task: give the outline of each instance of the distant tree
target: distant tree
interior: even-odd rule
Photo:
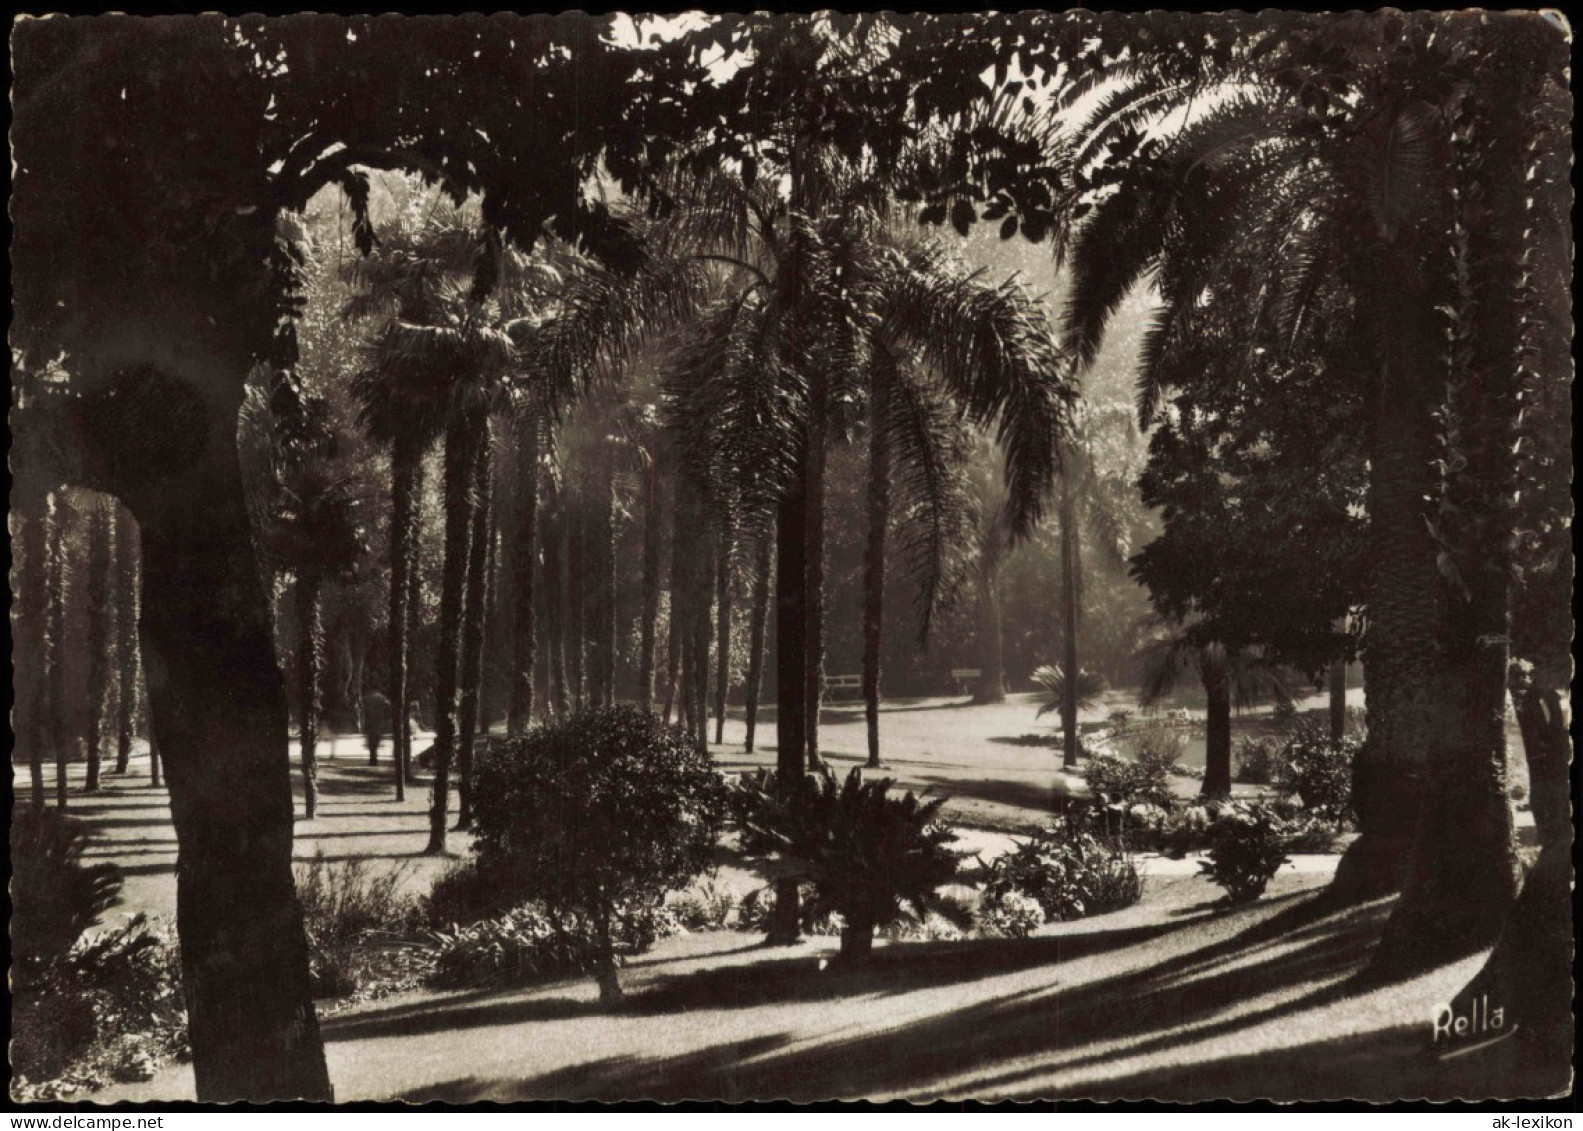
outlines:
[[[94,792],[100,787],[103,748],[109,733],[115,687],[113,650],[115,645],[112,579],[116,549],[113,521],[113,501],[99,498],[87,506],[87,536],[86,587],[88,666],[87,689],[87,767],[85,791]]]
[[[141,679],[140,648],[138,637],[139,597],[137,529],[135,521],[124,508],[117,508],[115,515],[115,650],[118,692],[117,696],[116,729],[117,754],[115,767],[118,774],[127,772],[138,724]]]

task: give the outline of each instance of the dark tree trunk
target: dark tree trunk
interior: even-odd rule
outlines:
[[[493,468],[492,447],[487,420],[474,457],[472,492],[472,511],[464,603],[458,699],[458,733],[456,754],[459,812],[456,828],[464,830],[471,827],[471,796],[474,750],[481,723],[481,688],[487,611],[489,606],[488,585],[490,548],[493,542]]]
[[[839,954],[843,960],[851,962],[861,962],[871,958],[875,928],[872,917],[854,913],[851,922],[842,930]]]
[[[416,784],[416,770],[412,753],[412,737],[411,718],[420,698],[417,689],[421,684],[416,643],[422,624],[421,549],[421,511],[418,506],[425,477],[424,461],[420,455],[413,467],[412,494],[413,506],[407,575],[406,620],[407,688],[408,702],[401,705],[399,734],[402,742],[402,771],[407,785]]]
[[[138,602],[139,590],[136,526],[128,511],[119,507],[116,512],[115,552],[116,583],[116,658],[118,691],[116,728],[117,736],[116,773],[128,772],[135,733],[140,677],[140,651],[137,638],[139,614]]]
[[[1369,613],[1363,657],[1369,732],[1354,766],[1353,801],[1361,834],[1344,854],[1328,892],[1330,901],[1348,903],[1376,898],[1400,889],[1421,801],[1426,766],[1446,678],[1441,655],[1439,580],[1435,567],[1437,548],[1429,531],[1424,500],[1437,490],[1433,465],[1437,444],[1432,410],[1439,397],[1436,330],[1430,318],[1420,272],[1408,270],[1388,289],[1375,333],[1386,351],[1374,417],[1367,499],[1370,569],[1366,602]],[[1391,257],[1380,257],[1381,277]]]
[[[1337,659],[1331,663],[1327,679],[1329,698],[1329,731],[1331,739],[1338,743],[1345,737],[1346,727],[1346,661]]]
[[[306,819],[315,819],[317,804],[317,746],[319,721],[322,705],[322,681],[324,658],[324,632],[322,622],[322,581],[315,574],[299,574],[296,589],[298,626],[299,720],[301,765],[304,788],[304,811]]]
[[[1060,522],[1063,652],[1063,663],[1066,676],[1061,707],[1063,738],[1063,768],[1077,767],[1079,757],[1078,688],[1080,675],[1078,654],[1080,569],[1081,565],[1076,524],[1077,514],[1070,476],[1069,471],[1061,476],[1061,505]]]
[[[514,662],[510,690],[508,728],[510,735],[521,735],[530,727],[533,706],[536,651],[535,567],[537,558],[538,522],[539,424],[535,415],[524,412],[518,419],[516,427],[516,475],[515,498],[517,510],[516,533],[508,553],[513,593]]]
[[[96,792],[100,785],[102,751],[112,712],[111,694],[113,686],[114,657],[113,612],[111,607],[112,579],[115,552],[112,502],[102,499],[88,515],[87,607],[88,620],[87,631],[89,649],[87,763],[86,792]]]
[[[178,845],[177,916],[197,1098],[204,1102],[332,1097],[309,981],[308,948],[292,874],[292,807],[286,702],[271,640],[269,605],[256,564],[234,449],[220,442],[213,457],[162,490],[162,504],[139,508],[144,585],[141,631],[152,719],[151,758],[165,763]]]
[[[730,668],[730,636],[732,611],[731,588],[731,574],[732,538],[728,528],[723,528],[718,538],[716,572],[716,653],[715,676],[715,744],[723,744]]]
[[[766,533],[760,537],[756,555],[750,623],[748,667],[744,691],[745,699],[746,750],[750,752],[754,749],[755,736],[762,679],[764,647],[768,613],[773,535]]]
[[[1231,793],[1231,696],[1226,659],[1207,656],[1201,659],[1201,677],[1207,699],[1206,734],[1206,765],[1201,791],[1202,796],[1225,796]]]
[[[677,720],[679,725],[685,712],[685,693],[677,703],[681,659],[686,620],[683,614],[686,605],[685,580],[687,571],[686,548],[690,536],[682,527],[684,516],[680,501],[679,468],[672,503],[672,533],[670,579],[670,597],[667,628],[665,690],[662,717],[665,721],[670,722],[673,705],[677,707]]]
[[[889,517],[891,481],[891,456],[888,431],[885,426],[884,406],[895,371],[895,360],[882,349],[876,357],[871,380],[869,426],[869,455],[867,503],[867,538],[864,557],[863,656],[862,678],[867,735],[867,767],[881,768],[879,713],[881,697],[881,660],[886,572],[886,540]]]
[[[21,583],[21,606],[31,630],[31,644],[41,658],[45,655],[48,632],[49,589],[51,577],[50,550],[54,497],[50,495],[42,499],[36,513],[27,517],[23,531]],[[32,802],[35,808],[43,809],[46,799],[43,765],[43,753],[49,726],[49,695],[47,681],[42,671],[37,671],[30,682],[31,700],[28,704],[26,738]]]
[[[555,509],[546,522],[544,542],[544,584],[546,632],[548,649],[547,679],[549,707],[558,718],[565,717],[569,709],[566,681],[564,635],[565,631],[565,561],[566,539],[564,502],[558,498]]]
[[[472,487],[476,472],[477,450],[485,428],[482,418],[460,415],[448,425],[445,441],[444,493],[445,525],[445,550],[440,607],[440,637],[436,668],[436,730],[434,744],[434,779],[428,854],[445,852],[451,767],[457,748],[462,627],[470,542],[477,502]]]
[[[420,446],[413,438],[399,435],[392,446],[392,516],[390,532],[390,552],[388,696],[390,703],[396,800],[405,801],[406,776],[410,771],[409,683],[410,667],[411,615],[408,602],[409,572],[416,570],[417,475],[422,456]]]
[[[588,638],[586,611],[586,599],[588,587],[589,543],[586,506],[568,506],[565,512],[565,531],[568,542],[566,575],[563,579],[567,595],[565,631],[566,670],[572,708],[576,712],[585,706],[587,693],[585,666]]]
[[[802,487],[803,475],[799,466],[777,505],[775,590],[776,594],[777,778],[787,788],[805,773],[807,694],[806,535],[810,511]],[[792,945],[798,940],[801,929],[797,880],[782,878],[775,883],[775,902],[767,941],[772,945]]]
[[[807,766],[815,769],[820,763],[819,729],[824,677],[824,598],[825,542],[827,394],[824,377],[816,375],[811,383],[809,423],[805,472],[807,519],[805,534],[807,583],[804,594],[807,623],[806,645],[808,654],[805,676],[806,709],[804,719]]]
[[[55,513],[49,548],[48,607],[43,663],[47,690],[49,743],[54,756],[56,801],[59,808],[67,808],[70,749],[66,723],[67,696],[64,657],[68,588],[71,584],[67,542],[71,509],[58,491],[51,495]]]
[[[651,449],[644,490],[640,632],[638,691],[640,708],[646,712],[652,709],[654,700],[655,650],[660,584],[662,527],[659,485],[659,451],[657,443]]]
[[[1509,668],[1518,477],[1516,457],[1525,380],[1525,312],[1533,201],[1522,171],[1536,163],[1525,139],[1523,114],[1531,113],[1535,59],[1524,58],[1515,34],[1507,34],[1494,51],[1510,71],[1488,58],[1481,65],[1500,75],[1498,92],[1489,84],[1469,98],[1463,113],[1484,116],[1475,129],[1462,121],[1452,148],[1459,181],[1473,183],[1453,206],[1468,285],[1452,296],[1453,356],[1446,440],[1467,462],[1448,476],[1438,525],[1460,576],[1456,583],[1438,582],[1446,610],[1445,658],[1449,679],[1439,690],[1444,713],[1432,747],[1425,810],[1421,812],[1401,898],[1387,924],[1372,966],[1380,973],[1417,972],[1494,942],[1517,895],[1518,873],[1508,792],[1504,710]]]
[[[600,579],[600,596],[598,621],[599,679],[598,697],[601,706],[614,707],[618,654],[617,626],[618,622],[617,596],[618,592],[618,547],[619,529],[616,502],[616,484],[613,465],[607,465],[602,491],[600,520],[598,529],[600,557],[598,571]]]

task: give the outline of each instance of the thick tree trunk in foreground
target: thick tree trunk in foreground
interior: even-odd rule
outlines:
[[[842,929],[839,955],[844,961],[859,962],[866,960],[872,955],[874,932],[874,924],[871,917],[854,916],[853,921]]]
[[[430,839],[425,852],[437,854],[445,851],[451,768],[457,750],[462,623],[468,568],[468,558],[476,504],[472,486],[476,470],[477,448],[483,433],[482,419],[457,417],[448,427],[445,442],[444,480],[445,550],[440,607],[440,637],[436,668],[436,729],[434,745],[434,780],[430,822]]]
[[[178,843],[177,913],[197,1098],[202,1102],[332,1097],[309,984],[307,942],[292,875],[292,800],[284,690],[271,643],[269,607],[253,555],[240,475],[232,448],[188,472],[162,492],[163,505],[140,509],[144,587],[142,637],[153,728],[151,747],[165,764]]]
[[[536,417],[525,411],[516,423],[516,532],[508,551],[513,594],[513,637],[514,657],[509,698],[508,730],[513,736],[525,733],[531,723],[534,696],[536,652],[535,568],[537,556],[538,528],[539,429]]]
[[[116,658],[118,692],[117,701],[116,736],[117,742],[116,773],[128,772],[135,731],[140,679],[140,651],[137,637],[139,616],[138,600],[139,590],[136,525],[125,507],[117,507],[115,520]]]
[[[640,708],[645,711],[652,710],[654,701],[655,651],[660,585],[662,530],[659,485],[659,455],[657,447],[652,451],[644,479],[643,500],[643,527],[638,691]]]
[[[408,602],[409,572],[416,568],[416,477],[421,455],[418,444],[410,437],[398,436],[392,446],[392,516],[390,532],[390,552],[388,696],[391,706],[391,721],[396,800],[403,801],[410,760],[409,698],[411,619]]]
[[[1231,691],[1228,679],[1227,665],[1224,659],[1207,657],[1201,660],[1202,668],[1201,678],[1207,695],[1206,741],[1206,762],[1201,794],[1205,796],[1225,796],[1231,793]]]
[[[300,755],[304,789],[304,812],[307,819],[315,819],[317,803],[317,747],[319,720],[322,707],[322,677],[324,658],[324,633],[322,623],[322,583],[319,577],[308,574],[299,576],[296,586],[299,647],[298,651]]]
[[[493,467],[492,448],[487,423],[474,458],[471,527],[470,531],[461,647],[458,707],[458,732],[456,758],[459,808],[457,829],[470,829],[474,749],[481,721],[481,684],[485,639],[490,548],[493,542]]]
[[[799,466],[778,503],[776,519],[776,578],[777,778],[788,787],[805,773],[807,696],[806,535],[809,513],[802,485],[802,470]],[[775,902],[767,941],[772,945],[792,945],[800,935],[799,887],[794,879],[781,878],[775,883]]]
[[[731,590],[731,570],[732,540],[729,530],[722,530],[718,538],[716,574],[716,653],[715,676],[715,744],[723,744],[730,669],[730,640],[732,609]]]
[[[1424,500],[1437,490],[1432,462],[1438,453],[1432,409],[1441,391],[1436,381],[1438,349],[1417,272],[1407,271],[1390,289],[1379,332],[1387,355],[1373,422],[1368,489],[1370,577],[1367,590],[1368,624],[1363,654],[1369,732],[1354,766],[1353,801],[1361,834],[1343,856],[1326,897],[1341,904],[1376,898],[1400,889],[1422,798],[1424,776],[1446,678],[1442,664],[1440,582],[1435,567],[1437,548],[1428,528]]]
[[[88,515],[87,635],[89,648],[87,762],[86,792],[96,792],[100,785],[103,747],[112,710],[113,637],[111,599],[114,556],[113,503],[102,499]]]
[[[889,516],[891,480],[891,457],[888,432],[884,424],[884,399],[889,393],[888,382],[894,379],[895,362],[888,353],[880,353],[873,368],[869,425],[869,455],[867,505],[867,536],[864,559],[863,654],[862,678],[867,736],[867,767],[881,768],[879,721],[879,707],[881,699],[881,659],[886,571],[886,539]]]
[[[762,682],[764,648],[768,613],[773,535],[765,534],[760,537],[756,553],[749,635],[749,653],[745,689],[745,749],[750,752],[754,749],[757,718]]]

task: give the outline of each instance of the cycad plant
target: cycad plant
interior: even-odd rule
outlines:
[[[742,782],[736,801],[747,843],[756,851],[774,851],[791,880],[813,885],[812,916],[839,913],[844,921],[840,955],[851,962],[870,956],[875,929],[894,924],[909,914],[921,921],[930,911],[959,918],[959,909],[937,894],[956,874],[963,854],[949,848],[957,837],[938,817],[945,798],[926,799],[909,791],[899,798],[891,794],[892,779],[865,779],[861,768],[854,767],[841,783],[827,765],[814,774],[801,775],[786,789],[772,773],[763,772]]]

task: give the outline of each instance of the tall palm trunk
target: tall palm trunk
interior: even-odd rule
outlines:
[[[42,499],[36,513],[26,518],[22,534],[21,598],[19,612],[25,613],[31,633],[32,643],[41,657],[45,656],[48,636],[48,611],[50,603],[50,547],[54,500],[53,493]],[[47,680],[40,671],[30,682],[31,700],[28,705],[26,735],[32,803],[36,809],[43,809],[46,799],[43,765],[43,753],[48,730],[49,698]]]
[[[134,738],[139,698],[140,666],[140,650],[137,637],[139,616],[139,587],[136,525],[129,512],[122,506],[115,511],[116,662],[118,691],[116,729],[117,744],[116,773],[128,772]]]
[[[619,529],[616,504],[616,485],[613,462],[605,466],[605,480],[601,489],[601,511],[597,530],[599,555],[598,574],[600,580],[597,625],[597,640],[599,680],[598,701],[604,707],[614,706],[618,651],[617,637],[618,547]]]
[[[322,620],[322,579],[313,573],[305,573],[298,576],[296,588],[298,627],[299,709],[300,754],[304,788],[304,810],[307,820],[315,819],[317,803],[317,748],[319,720],[322,707],[322,690],[325,644]]]
[[[430,819],[430,840],[425,851],[434,855],[445,851],[451,768],[457,750],[462,628],[470,543],[477,502],[472,486],[476,472],[477,450],[485,426],[481,416],[457,414],[446,428],[444,464],[445,550],[440,607],[440,637],[436,668],[436,722],[433,795]]]
[[[567,572],[563,580],[567,592],[565,646],[570,696],[573,710],[581,710],[587,702],[586,658],[588,653],[587,608],[589,545],[587,507],[578,505],[569,507],[566,512],[566,536],[568,541]]]
[[[881,767],[879,720],[879,707],[881,699],[881,659],[886,571],[886,540],[889,518],[891,479],[891,457],[888,432],[884,422],[884,406],[895,371],[895,360],[887,351],[881,350],[876,356],[871,378],[869,432],[869,455],[867,505],[867,539],[864,558],[863,657],[862,677],[868,744],[867,766],[874,768]]]
[[[493,462],[488,420],[483,423],[484,432],[474,457],[471,522],[461,645],[457,749],[456,754],[459,812],[457,828],[464,830],[471,827],[471,794],[475,743],[480,726],[482,669],[485,643],[485,623],[488,606],[488,567],[493,535]]]
[[[673,491],[670,578],[670,596],[667,629],[666,668],[666,685],[662,717],[669,722],[674,704],[679,726],[686,712],[686,693],[678,697],[681,668],[682,644],[685,634],[687,598],[685,580],[688,568],[686,549],[691,535],[682,527],[686,516],[681,503],[682,489],[679,476],[684,473],[679,469]]]
[[[1424,776],[1446,678],[1442,662],[1442,613],[1435,561],[1438,550],[1429,531],[1424,500],[1435,492],[1436,426],[1432,412],[1441,392],[1437,360],[1439,340],[1420,270],[1385,271],[1386,266],[1407,256],[1378,256],[1379,278],[1394,276],[1392,285],[1381,289],[1382,305],[1372,332],[1385,350],[1373,418],[1367,496],[1371,569],[1366,596],[1369,617],[1363,655],[1369,733],[1354,766],[1353,801],[1361,833],[1339,863],[1327,897],[1341,904],[1370,899],[1399,890],[1416,823]]]
[[[807,657],[806,570],[806,529],[810,518],[800,468],[793,475],[792,484],[778,500],[776,519],[776,577],[777,779],[788,784],[801,778],[806,766]],[[790,945],[796,942],[801,931],[797,880],[783,877],[775,883],[775,901],[767,941],[772,945]]]
[[[416,770],[412,753],[411,708],[417,705],[421,683],[416,643],[422,624],[421,550],[422,546],[421,511],[416,502],[421,498],[426,472],[423,458],[419,456],[414,462],[411,495],[413,501],[408,558],[405,638],[407,658],[407,701],[400,709],[399,727],[395,732],[401,739],[402,774],[407,785],[416,784]]]
[[[95,792],[100,786],[102,751],[112,710],[111,694],[113,689],[114,648],[112,597],[112,578],[115,554],[112,503],[106,500],[95,505],[88,515],[87,635],[89,648],[87,766],[86,792]]]
[[[1455,207],[1459,283],[1452,301],[1452,379],[1444,426],[1451,457],[1463,456],[1465,465],[1448,473],[1439,524],[1460,577],[1455,584],[1439,583],[1444,603],[1447,681],[1440,690],[1444,713],[1431,752],[1425,810],[1421,811],[1401,897],[1384,932],[1373,964],[1381,973],[1416,972],[1494,942],[1517,895],[1518,873],[1508,789],[1504,713],[1509,669],[1518,475],[1516,457],[1527,367],[1525,315],[1533,202],[1523,171],[1536,163],[1524,130],[1537,72],[1511,34],[1494,50],[1507,65],[1499,92],[1486,87],[1470,95],[1453,149],[1459,181],[1470,186]]]
[[[569,706],[566,685],[564,638],[565,628],[565,517],[563,500],[558,496],[554,510],[548,517],[544,537],[544,569],[543,573],[547,646],[549,653],[547,667],[547,694],[549,708],[558,718],[566,716]]]
[[[1201,792],[1202,796],[1227,796],[1231,791],[1231,696],[1229,658],[1215,650],[1206,649],[1199,657],[1200,676],[1207,697],[1206,730],[1206,763]]]
[[[51,529],[52,538],[49,546],[48,601],[46,632],[43,647],[48,709],[47,715],[49,743],[54,755],[56,804],[62,809],[68,805],[68,774],[70,751],[66,722],[66,686],[64,656],[68,589],[72,581],[68,558],[67,535],[71,510],[61,493],[55,492],[52,496],[55,519]]]
[[[808,660],[805,673],[806,707],[805,715],[806,755],[808,768],[816,768],[820,763],[819,727],[824,685],[824,610],[827,396],[826,379],[817,374],[811,384],[806,474],[806,505],[808,513],[806,531],[806,559],[807,583],[805,594]]]
[[[1077,767],[1079,757],[1078,702],[1079,667],[1078,654],[1080,569],[1081,565],[1076,524],[1078,515],[1069,471],[1061,476],[1060,503],[1061,585],[1063,644],[1063,663],[1066,673],[1061,706],[1063,737],[1063,768]]]
[[[509,695],[508,730],[511,735],[523,734],[530,725],[534,698],[536,650],[535,568],[538,550],[539,423],[535,415],[524,410],[516,422],[516,534],[509,547],[508,558],[513,594],[513,636],[514,658]]]
[[[715,744],[723,744],[730,669],[730,639],[732,612],[731,581],[731,558],[733,550],[733,541],[728,524],[722,524],[717,547],[716,580]]]
[[[409,572],[416,569],[416,483],[422,455],[419,445],[413,437],[398,435],[392,446],[392,516],[390,532],[389,647],[388,696],[391,706],[391,722],[396,800],[405,801],[406,779],[410,765],[409,697],[411,621],[408,602]]]
[[[152,749],[165,768],[179,850],[176,907],[196,1093],[206,1102],[332,1097],[310,986],[308,946],[292,873],[292,802],[286,701],[271,639],[269,603],[257,568],[235,447],[218,427],[202,461],[138,510],[142,549],[141,645],[147,659]]]
[[[659,483],[659,452],[657,444],[651,449],[643,494],[643,527],[638,690],[640,708],[647,712],[653,708],[655,669],[655,648],[659,600],[662,534]]]
[[[749,634],[749,651],[746,680],[744,691],[746,736],[745,749],[750,752],[754,749],[755,736],[762,679],[764,648],[768,613],[773,536],[767,533],[760,536],[756,553]]]

